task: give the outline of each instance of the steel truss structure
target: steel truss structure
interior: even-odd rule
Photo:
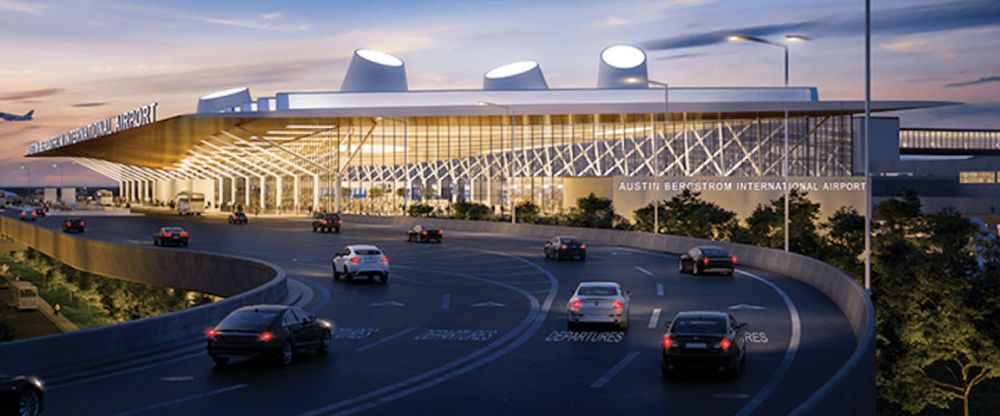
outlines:
[[[562,207],[563,180],[576,177],[652,176],[782,176],[782,118],[707,118],[703,115],[675,114],[665,123],[662,114],[571,115],[489,116],[379,118],[308,118],[252,120],[199,139],[176,164],[163,168],[142,167],[96,159],[76,158],[79,163],[120,182],[124,200],[134,202],[162,202],[186,187],[207,190],[214,207],[241,207],[268,212],[297,212],[340,209],[346,212],[398,213],[414,200],[442,206],[465,200],[499,207],[511,199],[535,202],[548,212]],[[790,176],[852,176],[852,123],[850,115],[794,116],[790,121]]]

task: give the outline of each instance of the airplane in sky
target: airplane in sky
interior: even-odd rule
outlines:
[[[31,121],[34,111],[32,110],[23,115],[19,115],[2,112],[0,112],[0,118],[6,121]]]

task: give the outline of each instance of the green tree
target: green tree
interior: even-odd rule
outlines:
[[[541,215],[541,211],[537,204],[527,201],[516,205],[515,208],[517,221],[525,223],[538,223]]]
[[[847,207],[840,207],[821,227],[825,233],[822,239],[823,249],[821,253],[822,259],[853,277],[859,282],[863,279],[864,265],[862,257],[864,253],[864,216],[860,215],[855,209]]]
[[[426,204],[414,203],[415,204],[410,204],[409,208],[408,215],[412,217],[425,217],[429,216],[434,211],[434,207]]]
[[[739,226],[738,220],[735,213],[724,209],[714,203],[705,201],[700,198],[701,194],[690,190],[684,190],[667,201],[663,201],[660,205],[659,214],[659,224],[661,233],[680,235],[717,240],[730,240]],[[654,210],[653,203],[635,211],[636,228],[646,231],[652,231],[654,223],[653,214]]]
[[[599,197],[592,193],[587,196],[577,199],[577,207],[573,209],[569,217],[570,225],[579,227],[602,228],[628,228],[628,223],[622,217],[616,214],[611,200],[608,198]]]
[[[820,205],[809,200],[806,193],[794,189],[789,192],[790,227],[789,238],[790,250],[799,253],[815,257],[819,257],[821,241],[817,228]],[[784,195],[766,205],[759,205],[746,220],[748,227],[745,238],[750,241],[740,241],[767,247],[778,248],[784,248]]]
[[[459,219],[472,220],[489,220],[493,215],[492,210],[487,206],[483,204],[465,201],[452,204],[448,207],[450,217]]]
[[[375,199],[382,198],[386,193],[384,189],[380,187],[373,187],[369,189],[368,197]]]
[[[12,322],[13,308],[6,305],[0,305],[0,342],[9,341],[16,338],[16,334]]]

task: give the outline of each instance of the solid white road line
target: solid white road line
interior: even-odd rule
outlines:
[[[786,373],[791,366],[795,358],[800,343],[801,333],[801,323],[800,316],[795,305],[788,294],[771,282],[754,274],[741,270],[735,272],[757,280],[775,290],[782,299],[788,310],[791,323],[791,334],[785,354],[781,363],[766,385],[735,415],[740,416],[746,416],[754,412],[767,398],[780,383]]]
[[[445,309],[446,310],[450,307],[450,303],[451,295],[447,293],[445,293],[442,298],[441,309]]]
[[[659,308],[654,308],[650,317],[649,323],[648,324],[648,328],[655,328],[658,324],[659,318],[661,313],[661,309]]]
[[[664,288],[662,283],[658,283],[657,282],[656,287],[657,296],[664,296]]]
[[[360,347],[354,350],[356,352],[362,352],[376,347],[394,339],[404,336],[420,328],[415,326],[408,328],[396,333],[380,339],[366,345]]]
[[[641,267],[637,266],[635,266],[636,269],[641,272],[645,274],[650,276],[654,275],[653,273]]]
[[[605,385],[628,365],[632,361],[641,353],[637,351],[633,351],[628,354],[620,361],[592,384],[589,388],[596,389],[600,389]]]
[[[118,413],[114,416],[123,416],[144,414],[148,412],[160,409],[182,403],[199,399],[224,393],[244,388],[248,386],[247,384],[237,384],[228,387],[201,393],[148,406],[130,410],[125,412]]]

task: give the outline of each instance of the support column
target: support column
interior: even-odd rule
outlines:
[[[258,179],[260,180],[259,195],[259,208],[262,213],[266,210],[266,199],[265,195],[266,183],[266,177],[262,176]]]
[[[295,175],[293,183],[293,211],[297,213],[301,210],[300,203],[300,179],[299,175]]]
[[[283,195],[283,191],[282,176],[277,174],[276,179],[276,189],[275,187],[276,201],[275,207],[276,209],[276,213],[280,214],[282,209]]]
[[[250,190],[251,185],[249,176],[245,176],[244,179],[245,186],[244,187],[244,198],[245,200],[243,205],[246,210],[249,210],[251,205],[250,196],[251,191]]]
[[[234,211],[235,210],[236,200],[236,188],[237,180],[234,176],[229,178],[230,186],[230,197],[228,201]]]
[[[319,175],[313,175],[313,204],[312,202],[313,211],[319,211],[319,205],[320,199],[319,195],[320,187],[320,182]]]

